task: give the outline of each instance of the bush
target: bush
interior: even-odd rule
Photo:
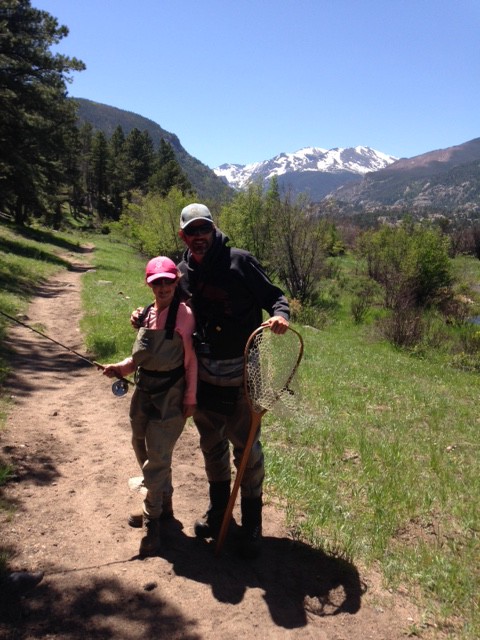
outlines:
[[[369,231],[363,234],[359,240],[358,248],[360,255],[366,259],[369,276],[383,286],[386,306],[392,309],[405,307],[405,302],[409,297],[411,306],[424,306],[431,304],[440,289],[449,288],[453,282],[452,269],[449,254],[449,239],[438,230],[418,225],[411,227],[385,227],[377,231]]]
[[[458,326],[463,325],[472,314],[474,310],[475,303],[471,299],[464,295],[455,293],[449,288],[443,288],[438,290],[435,299],[435,305],[440,311],[448,324],[456,325]]]
[[[379,287],[372,279],[359,277],[352,287],[352,291],[353,295],[350,304],[350,310],[355,324],[361,324],[364,320],[374,301],[379,292]]]
[[[469,354],[462,352],[454,355],[452,359],[452,365],[456,368],[464,371],[475,372],[480,372],[480,358],[478,354]]]
[[[476,355],[480,354],[480,327],[472,323],[467,323],[459,329],[459,341],[464,353],[471,355]]]
[[[313,305],[303,304],[297,299],[293,299],[289,301],[291,320],[296,323],[320,329],[325,327],[328,321],[328,316],[325,310]]]

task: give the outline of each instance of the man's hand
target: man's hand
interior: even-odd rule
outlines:
[[[139,307],[136,309],[131,313],[130,320],[132,327],[137,330],[140,328],[139,319],[140,316],[143,311],[144,307]]]
[[[286,333],[289,326],[289,322],[281,316],[273,316],[261,324],[262,327],[269,327],[273,333],[280,335]]]
[[[183,407],[183,417],[186,419],[193,416],[196,406],[195,404],[184,404]]]

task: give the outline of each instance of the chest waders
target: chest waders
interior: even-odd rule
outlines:
[[[143,525],[155,526],[155,532],[159,525],[159,519],[162,514],[164,497],[170,496],[173,490],[171,464],[173,449],[184,427],[183,406],[185,387],[184,353],[183,340],[175,330],[179,301],[176,296],[169,307],[165,329],[159,330],[141,327],[132,349],[132,357],[136,366],[135,380],[136,386],[132,397],[130,409],[130,420],[132,431],[132,445],[138,462],[143,472],[144,482],[147,491],[143,507]],[[147,536],[142,540],[141,555],[149,555],[151,550],[157,548],[159,540],[157,535],[152,536],[147,529]],[[144,318],[149,309],[144,311]]]
[[[179,297],[175,296],[169,308],[164,330],[149,329],[144,327],[139,329],[132,351],[132,356],[136,365],[135,382],[138,389],[152,396],[165,392],[185,375],[183,341],[179,335],[175,333],[176,319],[180,302]],[[140,317],[142,323],[153,305],[148,305]],[[179,340],[182,344],[179,349]]]

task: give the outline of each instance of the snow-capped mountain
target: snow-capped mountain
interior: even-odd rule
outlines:
[[[221,178],[230,186],[238,190],[244,189],[249,183],[260,181],[266,185],[273,176],[277,176],[279,185],[290,189],[294,192],[308,193],[312,199],[322,198],[340,186],[362,178],[366,173],[382,169],[394,162],[398,158],[363,146],[352,148],[337,148],[329,150],[315,147],[307,147],[292,153],[282,153],[269,160],[246,165],[224,164],[214,169],[215,174]]]

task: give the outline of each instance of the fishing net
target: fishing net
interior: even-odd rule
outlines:
[[[294,377],[303,353],[303,344],[301,336],[294,330],[289,328],[285,334],[278,335],[267,329],[260,330],[252,335],[247,346],[245,357],[245,368],[247,393],[253,411],[259,413],[273,409],[277,412],[282,410],[293,411],[296,405]]]
[[[251,411],[251,423],[248,438],[240,461],[228,504],[223,519],[216,545],[216,555],[221,551],[232,515],[235,502],[256,435],[258,431],[262,417],[265,412],[273,409],[277,412],[278,407],[293,409],[295,405],[292,384],[299,364],[303,354],[303,341],[300,335],[290,327],[283,335],[274,334],[268,327],[258,329],[252,333],[246,345],[244,365],[246,391]]]

